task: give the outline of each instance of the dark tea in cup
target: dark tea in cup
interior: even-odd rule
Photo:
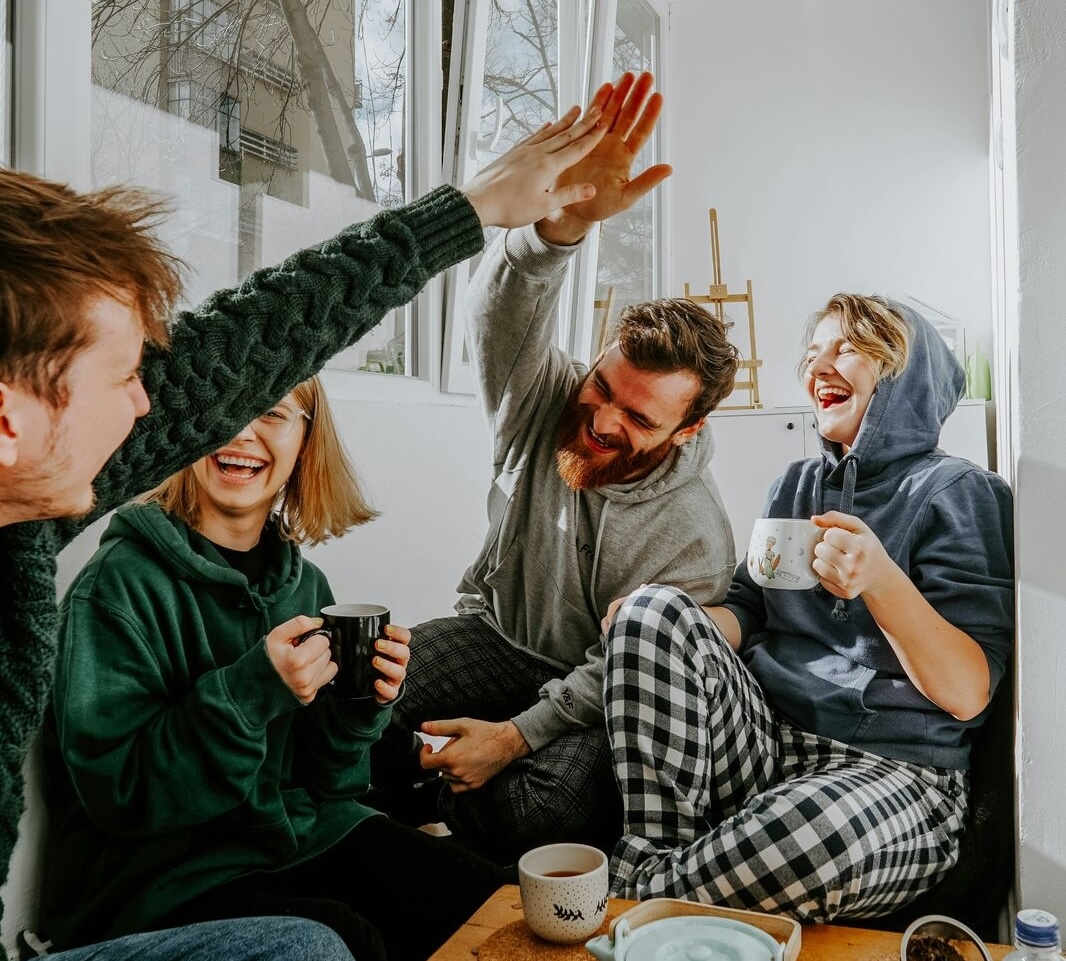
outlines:
[[[518,862],[520,895],[524,918],[531,931],[540,937],[556,943],[571,944],[586,940],[598,930],[605,916],[608,900],[608,858],[601,850],[583,844],[564,842],[534,848],[524,854]]]
[[[338,604],[323,608],[320,613],[324,621],[323,627],[313,633],[329,633],[331,658],[337,665],[338,671],[329,689],[337,696],[352,699],[375,696],[374,681],[384,676],[371,664],[375,654],[375,642],[386,637],[385,628],[390,622],[391,614],[387,607],[371,604]]]

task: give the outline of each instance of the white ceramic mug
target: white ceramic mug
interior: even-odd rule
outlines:
[[[822,530],[806,519],[758,518],[754,523],[747,555],[747,571],[756,585],[769,589],[808,590],[820,582],[813,569],[814,549],[822,535]]]
[[[608,857],[597,848],[577,843],[558,843],[534,848],[522,856],[518,864],[521,899],[525,920],[534,933],[547,940],[559,943],[576,943],[588,939],[599,929],[605,916],[608,900]]]

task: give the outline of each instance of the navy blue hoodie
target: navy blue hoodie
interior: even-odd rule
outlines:
[[[902,375],[879,381],[850,452],[823,438],[821,456],[793,463],[771,488],[763,516],[801,518],[836,509],[863,519],[938,614],[979,643],[988,661],[992,691],[1003,676],[1013,643],[1013,527],[1011,490],[1000,476],[937,449],[941,427],[964,392],[964,373],[937,332],[923,317],[901,304],[891,304],[911,326],[910,359]],[[724,604],[738,617],[744,641],[740,652],[777,713],[795,726],[893,759],[946,768],[967,769],[969,752],[968,729],[982,723],[985,714],[967,722],[957,720],[925,697],[912,683],[861,598],[841,601],[819,586],[810,591],[765,591],[754,584],[740,563]]]

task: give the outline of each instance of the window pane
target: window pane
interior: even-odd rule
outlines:
[[[356,51],[354,109],[363,147],[363,155],[376,200],[385,208],[405,203],[403,125],[407,64],[405,40],[405,6],[402,0],[362,4],[356,23]]]
[[[504,153],[521,140],[558,116],[558,51],[557,0],[496,0],[490,5],[478,150],[479,166],[483,167]],[[486,233],[486,244],[499,230],[491,227]],[[476,267],[476,262],[470,265],[471,273]]]
[[[456,50],[446,49],[450,84],[458,84],[463,98],[451,93],[444,140],[445,153],[453,163],[448,173],[458,184],[558,115],[561,74],[567,82],[566,90],[579,88],[580,63],[560,63],[558,0],[490,0],[466,4],[446,0],[442,7],[445,37],[452,37],[458,22],[465,36],[456,39]],[[462,312],[466,283],[480,261],[475,257],[449,272],[443,348],[443,387],[450,391],[470,392],[472,385]],[[586,9],[586,0],[566,0],[570,3]],[[487,241],[498,231],[486,230]]]
[[[97,186],[121,181],[153,188],[172,196],[175,213],[166,226],[166,240],[193,268],[188,295],[194,303],[219,287],[233,285],[250,272],[331,235],[345,225],[403,201],[403,121],[406,85],[405,0],[180,0],[164,5],[155,0],[95,0],[93,7],[93,178]],[[400,310],[340,358],[338,365],[401,373],[411,368],[405,356],[406,311]]]
[[[558,115],[558,63],[557,0],[498,0],[491,5],[489,17],[481,130],[478,150],[486,163],[499,156],[520,140]]]
[[[642,302],[657,296],[659,263],[658,242],[658,191],[652,191],[630,210],[605,222],[601,228],[597,277],[596,299],[603,302],[611,299],[612,305],[608,323],[612,325],[620,309],[630,303]],[[659,18],[643,0],[618,0],[612,75],[617,76],[626,71],[637,73],[646,70],[658,74],[658,38]],[[636,161],[634,169],[643,170],[659,161],[658,136],[649,139]]]

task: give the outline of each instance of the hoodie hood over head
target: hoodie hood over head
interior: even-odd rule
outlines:
[[[834,510],[857,516],[871,528],[891,557],[939,614],[980,644],[989,662],[992,691],[1003,676],[1013,642],[1013,517],[1010,491],[1001,477],[937,449],[941,428],[963,394],[966,377],[942,338],[926,319],[904,304],[888,302],[907,322],[910,334],[908,365],[898,377],[881,379],[872,395],[853,446],[845,453],[841,444],[821,439],[822,455],[791,464],[768,494],[765,517],[808,517]],[[753,583],[743,564],[737,568],[726,603],[741,623],[743,656],[777,711],[796,726],[897,759],[960,769],[968,766],[968,729],[984,720],[957,721],[922,695],[906,675],[894,651],[861,599],[839,600],[819,586],[809,591],[764,590]]]
[[[884,470],[909,458],[925,454],[937,448],[942,426],[955,409],[965,390],[965,375],[960,365],[935,328],[921,315],[901,303],[888,300],[887,305],[903,317],[909,329],[908,364],[898,376],[881,378],[871,398],[854,444],[845,455],[841,444],[819,436],[826,468],[825,483],[841,488],[842,493],[840,510],[848,512],[857,480],[874,478]]]

